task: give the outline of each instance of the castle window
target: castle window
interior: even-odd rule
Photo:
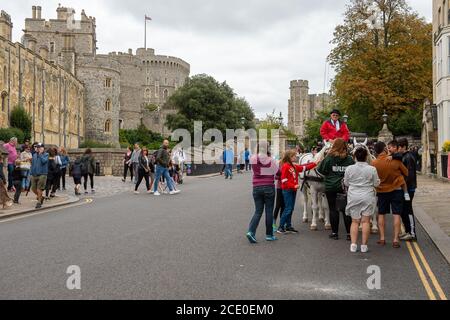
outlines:
[[[53,124],[53,115],[54,111],[53,106],[50,106],[49,111],[49,121],[51,127]]]
[[[32,101],[29,101],[28,104],[28,114],[31,115],[32,113]]]
[[[167,85],[168,81],[166,77],[165,80],[165,85]]]
[[[122,119],[119,119],[119,129],[123,129],[123,127],[124,123]]]
[[[106,78],[105,83],[105,87],[110,88],[111,88],[112,84],[112,79],[110,78]]]
[[[55,43],[54,42],[50,42],[50,47],[49,45],[50,49],[50,53],[54,53],[55,51]]]
[[[169,93],[168,89],[165,89],[163,94],[164,100],[167,100],[169,95]]]
[[[5,88],[8,82],[7,79],[8,81],[7,76],[7,69],[5,65],[3,69],[3,76],[4,84]]]
[[[4,112],[6,108],[6,97],[7,95],[4,91],[1,95],[1,110]]]
[[[105,133],[111,133],[111,120],[109,119],[107,120],[106,120],[104,128]]]
[[[107,99],[105,103],[105,111],[109,112],[110,110],[111,112],[111,100],[109,99]]]
[[[155,97],[158,98],[159,96],[159,91],[160,87],[159,85],[159,81],[155,81]]]

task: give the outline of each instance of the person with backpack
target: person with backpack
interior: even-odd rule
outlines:
[[[59,156],[61,161],[61,166],[60,177],[59,187],[61,187],[61,183],[60,182],[62,182],[62,190],[66,191],[66,183],[65,179],[67,172],[67,168],[69,164],[70,160],[67,152],[65,148],[63,147],[61,147],[59,152]]]
[[[39,143],[35,146],[36,151],[33,155],[31,171],[31,177],[32,175],[31,184],[32,191],[36,194],[38,201],[36,205],[36,209],[40,209],[42,206],[44,200],[43,196],[43,192],[46,188],[46,183],[48,171],[48,163],[49,155],[45,151],[44,145]]]
[[[95,163],[95,159],[92,154],[92,151],[89,147],[85,152],[81,159],[82,165],[81,169],[82,171],[84,188],[85,194],[88,194],[87,187],[88,176],[90,180],[91,192],[91,193],[95,193],[94,184]]]
[[[332,232],[330,236],[330,239],[338,240],[340,213],[341,211],[344,217],[344,222],[347,234],[347,240],[351,242],[350,230],[352,221],[350,217],[345,214],[345,206],[341,208],[338,207],[338,196],[344,193],[342,181],[344,177],[346,169],[355,163],[348,152],[347,142],[341,138],[337,138],[334,142],[332,147],[328,154],[320,164],[317,170],[320,174],[324,176],[324,181],[327,200],[329,205],[330,215],[330,220],[332,228]]]
[[[79,157],[71,164],[70,171],[72,175],[75,187],[74,186],[75,195],[79,196],[80,194],[81,196],[80,190],[81,186],[82,170],[82,162],[80,157]]]
[[[55,148],[50,148],[48,151],[49,156],[48,161],[48,171],[45,192],[45,197],[47,200],[55,197],[56,190],[58,185],[59,177],[60,166],[59,162],[57,158],[57,152]],[[50,192],[50,197],[49,195]]]

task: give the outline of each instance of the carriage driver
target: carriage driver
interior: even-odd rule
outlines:
[[[320,133],[324,141],[333,143],[337,138],[341,138],[348,142],[350,138],[350,133],[346,123],[340,120],[341,114],[340,110],[335,109],[330,112],[330,119],[324,122],[320,130]]]

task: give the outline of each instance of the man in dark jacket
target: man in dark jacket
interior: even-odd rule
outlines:
[[[416,160],[412,154],[408,150],[408,141],[406,138],[398,139],[398,148],[399,154],[394,155],[393,158],[396,159],[401,160],[405,166],[408,170],[408,176],[405,178],[410,199],[410,201],[405,201],[401,215],[402,219],[405,229],[405,233],[400,238],[401,240],[406,241],[417,241],[415,226],[415,219],[413,209],[413,201],[416,189],[417,189],[417,169]]]
[[[156,164],[155,174],[154,191],[154,196],[160,196],[160,193],[158,191],[158,186],[161,176],[164,176],[171,195],[179,194],[180,190],[175,190],[173,181],[169,174],[168,168],[169,164],[170,158],[168,150],[169,146],[169,140],[164,140],[163,144],[156,154],[155,164]]]

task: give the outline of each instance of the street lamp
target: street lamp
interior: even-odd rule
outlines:
[[[382,116],[383,121],[386,125],[388,121],[388,116],[386,112],[386,110],[385,110],[383,115]]]
[[[281,127],[283,124],[283,119],[282,112],[280,112],[280,114],[278,118],[280,125]]]
[[[346,113],[343,117],[343,121],[346,123],[348,123],[349,117]]]

